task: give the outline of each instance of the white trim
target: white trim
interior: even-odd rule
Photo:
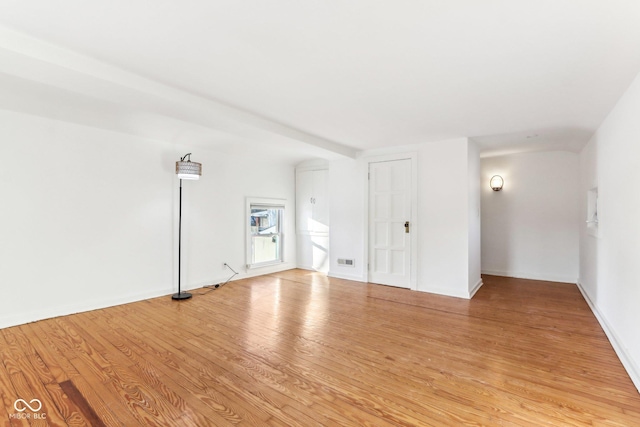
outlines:
[[[555,282],[575,284],[577,283],[577,277],[548,275],[544,274],[530,273],[509,271],[495,270],[488,270],[482,269],[481,274],[497,276],[517,278],[534,280]]]
[[[286,228],[288,211],[290,212],[290,208],[286,199],[274,198],[246,197],[245,202],[244,223],[245,221],[245,267],[248,269],[254,269],[266,267],[277,266],[286,263],[285,256],[285,232]],[[280,259],[257,264],[251,264],[252,255],[252,240],[251,225],[248,219],[250,215],[252,205],[261,205],[276,208],[282,208],[280,230],[280,234],[281,248]]]
[[[372,163],[401,160],[411,160],[411,217],[410,219],[412,233],[411,240],[410,281],[409,289],[417,290],[418,238],[419,229],[418,216],[418,152],[405,152],[371,156],[366,156],[362,158],[366,164],[364,171],[364,206],[363,225],[364,247],[364,259],[368,266],[369,260],[369,165]],[[364,281],[368,283],[369,275],[368,267],[364,272]]]
[[[43,310],[42,307],[38,307],[37,311],[23,312],[18,316],[0,317],[0,329],[15,326],[47,319],[100,309],[104,309],[116,306],[161,297],[169,297],[176,292],[174,286],[168,286],[156,290],[122,296],[106,299],[99,301],[92,301],[87,303],[75,304]],[[282,263],[276,267],[266,267],[252,270],[252,272],[241,273],[233,278],[232,281],[279,272],[296,268],[292,263]],[[215,280],[200,283],[183,287],[183,291],[194,291],[210,285],[224,283],[230,276],[226,276]]]
[[[309,265],[297,264],[295,268],[311,271],[318,272],[322,273],[322,271],[316,268],[311,265]]]
[[[65,306],[46,309],[40,307],[35,311],[30,311],[22,312],[17,316],[0,317],[0,329],[13,326],[20,325],[41,320],[83,312],[106,308],[164,296],[168,296],[176,292],[173,286],[167,286],[156,290],[132,294],[110,298],[98,301],[94,301],[72,304]]]
[[[473,297],[482,286],[483,284],[482,278],[480,278],[472,288],[469,292],[469,297],[470,299],[473,298]]]
[[[276,265],[272,265],[253,268],[249,270],[244,267],[244,272],[240,272],[229,280],[230,282],[279,272],[298,268],[294,263],[288,262],[280,262]],[[190,285],[190,286],[184,290],[193,291],[209,286],[226,282],[232,273],[229,269],[229,274],[218,277],[214,279]]]
[[[447,287],[430,287],[423,289],[419,289],[418,291],[427,293],[431,293],[450,297],[466,299],[472,299],[477,292],[484,284],[481,277],[470,290],[466,291],[461,291],[451,292],[451,288]]]
[[[623,342],[616,333],[607,320],[603,313],[598,310],[597,306],[590,298],[580,282],[578,281],[577,285],[582,295],[604,331],[617,355],[632,381],[640,393],[640,367],[638,367],[631,356],[627,353],[626,348],[622,343]]]
[[[340,279],[349,280],[363,283],[367,283],[367,281],[365,277],[354,275],[340,273],[330,272],[327,275],[328,277]]]
[[[270,274],[288,270],[295,269],[296,265],[290,262],[282,262],[275,265],[261,267],[257,267],[245,272],[244,274],[240,274],[236,276],[234,280],[238,280],[248,278]]]
[[[466,299],[471,299],[469,291],[463,292],[458,292],[452,293],[450,288],[446,287],[440,288],[442,287],[431,287],[423,289],[418,289],[419,292],[431,293],[445,296]]]
[[[246,264],[246,269],[249,270],[254,270],[254,269],[267,267],[280,265],[284,263],[284,261],[282,260],[276,260],[272,261],[268,261],[260,263],[252,264]],[[283,250],[282,248],[282,252],[284,252]]]

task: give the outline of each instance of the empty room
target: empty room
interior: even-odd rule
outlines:
[[[510,1],[506,0],[343,1],[167,0],[150,1],[6,0],[0,6],[0,286],[0,419],[3,426],[640,426],[640,196],[640,69],[640,2],[625,0]]]

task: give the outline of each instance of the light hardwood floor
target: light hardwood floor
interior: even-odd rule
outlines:
[[[461,425],[640,426],[640,397],[575,285],[486,276],[484,285],[471,301],[325,277],[301,269],[235,282],[211,292],[196,291],[192,300],[172,301],[169,296],[0,330],[1,417],[4,425],[136,426],[141,425],[176,426],[456,426]],[[13,405],[18,398],[43,402],[40,412],[17,412]],[[16,414],[32,415],[28,420]]]

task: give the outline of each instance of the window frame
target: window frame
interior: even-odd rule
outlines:
[[[246,197],[245,217],[244,218],[246,230],[246,265],[247,269],[252,269],[276,265],[284,263],[286,216],[286,199]],[[278,233],[270,233],[271,236],[278,236],[279,250],[279,255],[278,259],[256,263],[253,262],[254,256],[254,236],[257,236],[252,232],[251,225],[251,219],[252,209],[255,209],[256,207],[270,209],[279,209],[279,228]]]

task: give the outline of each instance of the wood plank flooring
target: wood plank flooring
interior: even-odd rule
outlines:
[[[0,330],[0,418],[4,426],[457,426],[640,426],[640,397],[575,285],[485,276],[484,285],[471,301],[325,277],[300,269],[235,282],[209,292],[197,290],[191,300],[173,301],[169,296]],[[35,399],[43,404],[38,412],[23,406]]]

